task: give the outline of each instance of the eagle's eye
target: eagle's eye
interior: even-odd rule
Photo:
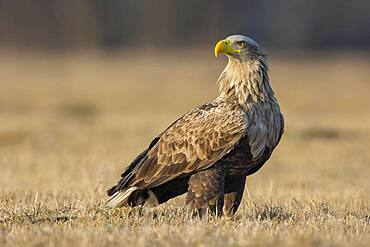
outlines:
[[[245,48],[246,44],[244,41],[238,41],[236,42],[239,48]]]

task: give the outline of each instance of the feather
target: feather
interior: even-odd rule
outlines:
[[[180,186],[187,186],[186,181],[190,181],[193,191],[189,190],[189,193],[207,200],[214,200],[214,190],[222,192],[218,186],[223,184],[224,176],[245,176],[258,170],[267,160],[278,143],[283,132],[284,122],[279,106],[269,82],[267,60],[267,56],[256,42],[246,37],[237,35],[233,38],[244,38],[252,48],[242,55],[247,57],[236,58],[230,55],[228,64],[218,79],[218,84],[220,93],[219,97],[188,112],[178,119],[152,141],[149,146],[134,160],[124,172],[120,181],[108,191],[109,199],[106,205],[113,207],[130,204],[130,206],[141,205],[149,201],[154,201],[154,204],[165,201],[178,194],[173,191],[185,192],[188,188],[174,189],[170,186],[176,186],[178,180],[183,181]],[[220,172],[213,173],[217,166]],[[196,174],[200,174],[197,179],[192,179]],[[128,200],[137,200],[132,205]],[[157,197],[157,193],[163,197]]]
[[[110,208],[114,208],[123,206],[128,205],[128,201],[131,194],[139,188],[136,187],[131,187],[125,190],[117,191],[111,196],[109,198],[106,203],[106,206]]]

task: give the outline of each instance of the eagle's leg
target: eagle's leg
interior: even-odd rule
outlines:
[[[221,215],[224,201],[225,172],[222,165],[215,164],[212,168],[197,173],[192,175],[189,180],[188,192],[186,199],[186,204],[188,209],[193,216],[201,216],[208,212],[214,215]]]
[[[243,194],[245,186],[246,176],[247,175],[244,175],[239,177],[227,179],[225,186],[224,203],[223,214],[229,217],[230,217],[234,215],[238,208],[240,204]]]

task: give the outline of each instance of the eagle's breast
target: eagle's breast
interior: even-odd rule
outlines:
[[[241,175],[242,174],[251,174],[257,171],[268,160],[279,141],[283,130],[283,119],[278,104],[274,102],[265,102],[258,105],[257,104],[249,105],[247,110],[245,110],[246,122],[246,134],[240,140],[232,152],[225,156],[222,161],[229,166],[229,170],[228,175],[232,177]]]
[[[247,130],[247,134],[249,142],[249,146],[253,161],[257,160],[264,154],[267,147],[271,153],[278,143],[279,142],[283,127],[283,121],[279,106],[276,102],[272,101],[268,101],[256,103],[250,106],[247,112],[248,123]]]

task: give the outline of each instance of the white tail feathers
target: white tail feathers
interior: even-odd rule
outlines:
[[[129,197],[132,193],[138,189],[137,187],[131,187],[126,190],[119,191],[115,192],[111,197],[110,196],[106,203],[106,206],[110,208],[122,207],[123,206],[128,205],[128,201]]]

